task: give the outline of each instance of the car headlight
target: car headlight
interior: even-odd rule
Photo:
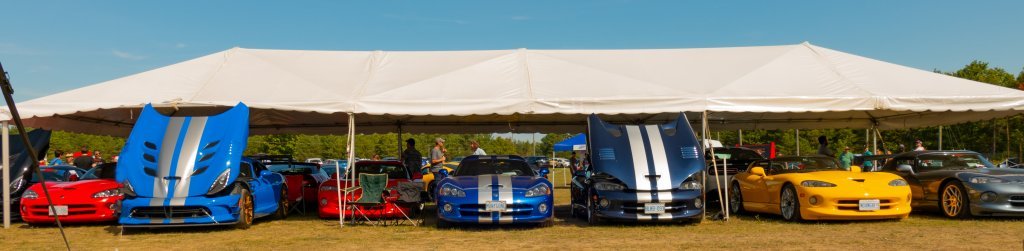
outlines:
[[[626,187],[620,184],[609,182],[598,182],[594,184],[594,188],[597,190],[604,191],[612,191],[625,190]]]
[[[119,188],[114,188],[116,189],[110,189],[98,192],[93,195],[93,198],[106,198],[118,196],[122,195],[122,194]]]
[[[29,189],[30,190],[27,190],[23,193],[21,198],[26,199],[36,199],[39,197],[37,193],[33,190]]]
[[[126,179],[126,180],[122,182],[122,184],[121,193],[125,195],[134,197],[136,194],[134,190],[134,187],[132,186],[130,181]]]
[[[831,183],[822,181],[814,180],[804,180],[806,181],[802,181],[800,185],[804,187],[836,187],[836,184]]]
[[[993,183],[1007,183],[1007,181],[1006,180],[994,177],[982,176],[978,176],[980,177],[973,177],[969,179],[970,183],[982,184]]]
[[[231,169],[226,169],[218,176],[209,189],[207,193],[207,195],[212,195],[217,193],[224,189],[227,185]]]
[[[21,176],[10,182],[10,191],[11,193],[15,193],[27,183]]]
[[[460,197],[464,197],[466,196],[465,191],[451,184],[444,184],[439,191],[439,195],[441,196]]]
[[[702,186],[701,182],[694,180],[687,180],[683,182],[682,182],[680,186],[680,189],[685,190],[698,190],[702,189]]]
[[[325,185],[320,187],[320,191],[334,191],[338,190],[336,186],[329,185]]]
[[[908,186],[908,184],[905,180],[901,179],[894,179],[887,184],[890,186]]]
[[[544,196],[549,195],[551,191],[549,187],[545,184],[542,183],[534,186],[527,191],[525,195],[527,197],[533,197]]]

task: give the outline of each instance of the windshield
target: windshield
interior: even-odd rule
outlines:
[[[321,168],[322,171],[329,175],[333,175],[335,173],[337,166],[338,165],[333,164],[329,164],[327,165],[323,165]],[[340,169],[343,173],[346,169],[347,165],[343,165],[345,164],[341,165]]]
[[[95,167],[89,170],[84,174],[80,176],[80,180],[105,179],[114,179],[115,175],[116,163],[106,163]]]
[[[276,163],[265,165],[271,172],[287,174],[312,174],[315,170],[315,164],[290,163]]]
[[[356,173],[381,174],[387,174],[389,179],[408,179],[408,173],[404,167],[398,164],[380,163],[357,163],[356,169]]]
[[[68,166],[54,166],[50,167],[43,167],[41,171],[45,180],[48,181],[59,182],[68,181],[72,174],[78,176],[84,175],[86,172],[85,170],[74,167]],[[32,175],[31,182],[35,183],[39,182],[39,178],[35,175]]]
[[[720,159],[744,159],[748,160],[755,159],[765,159],[755,151],[749,149],[735,148],[714,148],[715,156]],[[710,151],[706,154],[706,158],[711,159]]]
[[[986,159],[978,154],[968,153],[958,153],[956,154],[932,154],[920,155],[918,158],[920,162],[919,166],[922,171],[946,169],[963,169],[986,168],[995,168],[995,166]]]
[[[462,161],[458,169],[454,171],[454,176],[473,176],[495,174],[499,174],[521,176],[535,176],[536,174],[527,164],[519,160],[501,159],[476,159],[478,160]]]
[[[793,157],[791,158],[778,158],[772,161],[771,162],[771,172],[775,173],[792,172],[825,171],[830,170],[845,170],[840,167],[835,159],[824,157]]]

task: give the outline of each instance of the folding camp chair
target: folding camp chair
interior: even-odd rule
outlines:
[[[423,223],[423,205],[421,195],[423,184],[422,182],[399,182],[396,187],[397,195],[391,195],[397,197],[394,202],[398,206],[397,209],[405,218],[394,218],[394,224],[397,225],[406,222],[411,222],[415,227]],[[410,212],[407,212],[402,208],[410,208]]]
[[[372,174],[360,173],[358,177],[359,185],[356,187],[348,189],[349,194],[361,189],[360,197],[354,201],[347,202],[347,207],[352,213],[352,223],[357,223],[361,218],[356,216],[357,213],[364,220],[374,225],[384,222],[371,220],[369,216],[361,210],[367,208],[386,207],[386,202],[383,193],[386,188],[388,179],[387,174]],[[375,218],[379,218],[379,214]],[[346,200],[351,199],[347,197]]]

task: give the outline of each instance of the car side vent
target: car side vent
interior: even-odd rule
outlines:
[[[206,145],[203,149],[206,150],[214,147],[218,145],[220,141],[218,140],[211,142]]]
[[[598,158],[601,160],[615,160],[615,152],[613,148],[602,148],[598,150]]]
[[[156,170],[152,168],[148,167],[144,167],[144,172],[148,175],[155,177],[157,176]]]
[[[155,144],[151,142],[146,141],[145,143],[144,141],[144,146],[147,148],[154,150],[158,149],[157,148],[156,144]]]
[[[211,152],[209,153],[203,154],[199,161],[205,161],[211,159],[215,154],[215,152]]]
[[[684,159],[696,159],[699,157],[697,148],[695,147],[681,147],[681,157]]]
[[[143,157],[146,161],[155,163],[156,161],[155,157],[153,155],[147,154],[143,154]]]
[[[208,169],[208,166],[203,166],[194,170],[192,174],[193,176],[196,175],[202,174],[204,172]]]

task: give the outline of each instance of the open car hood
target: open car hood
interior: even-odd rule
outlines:
[[[130,183],[138,197],[163,198],[181,198],[206,194],[218,175],[226,170],[230,170],[228,185],[239,175],[239,164],[246,146],[248,133],[249,109],[244,104],[240,104],[222,113],[211,116],[172,117],[161,114],[150,105],[145,106],[130,135],[121,153],[116,172],[116,180],[123,183],[126,179]]]
[[[13,180],[24,175],[32,176],[31,172],[28,172],[32,164],[27,147],[18,135],[11,135],[9,144],[10,144],[10,164],[12,168],[6,170],[10,175],[10,179]],[[51,134],[49,130],[36,129],[31,131],[27,132],[29,140],[37,154],[37,156],[41,156],[48,151]]]
[[[639,190],[667,190],[679,187],[681,183],[692,175],[703,171],[705,167],[704,154],[685,115],[681,114],[676,121],[660,125],[618,125],[608,124],[595,115],[588,116],[588,145],[593,171],[597,174],[603,174],[616,178],[629,188]]]

